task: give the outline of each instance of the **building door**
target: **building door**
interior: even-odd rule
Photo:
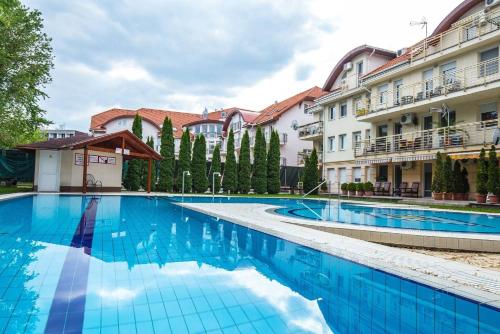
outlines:
[[[379,165],[378,168],[378,174],[377,181],[382,182],[387,182],[388,180],[388,165]]]
[[[51,191],[59,191],[59,187],[60,165],[60,152],[56,151],[46,150],[39,150],[39,164],[37,182],[38,180],[38,191],[48,192]]]
[[[394,171],[393,180],[393,184],[394,188],[399,188],[402,182],[402,170],[401,165],[397,164],[398,165],[394,165]]]
[[[432,191],[431,187],[432,181],[432,163],[424,163],[423,166],[424,173],[423,177],[423,181],[424,197],[431,197],[432,195]]]
[[[329,192],[333,192],[337,190],[338,189],[338,185],[336,177],[336,172],[335,168],[331,168],[327,169],[327,178],[329,185]]]
[[[347,181],[347,172],[346,168],[340,168],[338,169],[339,177],[338,181],[339,179],[340,184],[348,182]]]

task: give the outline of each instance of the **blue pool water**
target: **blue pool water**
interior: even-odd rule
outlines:
[[[128,196],[106,196],[99,200],[75,196],[39,195],[0,202],[0,332],[11,333],[259,333],[497,333],[500,326],[500,310],[423,285],[240,226],[178,207],[171,200]]]
[[[355,203],[343,202],[339,203],[335,200],[328,201],[267,198],[215,197],[214,201],[211,197],[185,197],[184,201],[199,202],[254,203],[264,203],[279,206],[276,213],[291,217],[330,221],[342,223],[380,227],[401,228],[449,232],[482,233],[500,234],[500,216],[492,215],[431,210],[425,210],[390,208],[363,205]],[[174,199],[180,201],[180,196]]]

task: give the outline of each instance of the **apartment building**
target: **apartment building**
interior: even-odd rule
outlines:
[[[367,45],[362,45],[348,52],[334,67],[328,77],[322,90],[328,93],[318,97],[307,111],[312,115],[313,120],[301,124],[298,128],[298,136],[301,140],[313,143],[318,153],[319,161],[322,165],[323,175],[329,182],[330,191],[335,193],[339,191],[340,184],[346,182],[360,182],[366,180],[369,166],[360,166],[355,164],[355,148],[360,145],[361,141],[371,137],[371,127],[369,123],[359,122],[355,115],[368,107],[369,91],[361,83],[362,76],[372,71],[396,57],[395,52]],[[310,154],[310,150],[304,150],[298,153],[298,163],[303,165],[304,157]]]
[[[245,130],[245,127],[250,124],[259,116],[259,112],[255,111],[237,108],[233,108],[228,114],[223,125],[222,129],[223,137],[222,154],[224,157],[227,149],[227,138],[231,129],[233,130],[234,138],[235,150],[238,154],[241,144],[241,140]]]
[[[253,147],[256,129],[259,125],[265,134],[266,142],[269,144],[272,131],[278,131],[280,139],[280,146],[281,166],[299,166],[301,161],[297,158],[298,154],[312,151],[312,143],[300,140],[298,128],[299,124],[311,123],[314,119],[312,115],[307,111],[309,107],[313,105],[313,101],[326,93],[320,88],[315,86],[279,102],[277,101],[264,109],[260,113],[251,123],[245,125],[249,130],[251,141],[251,146]]]
[[[87,136],[87,133],[82,132],[77,130],[63,129],[45,129],[41,131],[46,137],[47,139],[48,140],[66,138],[77,136]]]
[[[370,92],[365,105],[355,110],[354,123],[369,134],[360,139],[354,150],[354,157],[357,167],[367,171],[367,180],[392,182],[393,187],[403,182],[420,182],[419,196],[431,196],[431,187],[433,168],[437,152],[446,153],[466,167],[469,174],[471,193],[475,192],[475,177],[478,157],[480,149],[494,144],[494,133],[498,127],[498,111],[500,100],[499,48],[500,44],[500,0],[466,0],[445,17],[429,37],[410,47],[398,51],[398,56],[364,75],[361,80],[362,89]],[[331,137],[329,126],[325,126],[325,142]],[[321,99],[315,106],[319,111]],[[325,161],[330,161],[328,154]]]

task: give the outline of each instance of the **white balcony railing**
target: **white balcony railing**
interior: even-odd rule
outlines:
[[[373,94],[371,97],[370,107],[365,110],[371,113],[386,110],[392,108],[411,104],[456,92],[488,84],[500,80],[500,58],[498,57],[464,68],[437,75],[427,80],[423,80],[412,84],[401,86],[394,90],[390,90],[379,94]],[[357,116],[363,116],[368,113],[358,111]]]
[[[313,137],[320,136],[323,134],[323,122],[321,121],[317,121],[317,122],[310,123],[297,127],[299,139],[300,138],[301,139],[309,137]]]
[[[499,124],[497,120],[478,122],[462,124],[454,126],[423,130],[364,140],[355,146],[355,157],[361,157],[381,155],[386,156],[389,154],[422,151],[444,151],[455,148],[461,148],[465,149],[472,146],[487,146],[493,144],[493,133]]]
[[[297,154],[297,165],[300,166],[305,164],[305,158],[310,156],[312,152],[312,150],[310,149],[306,149],[299,151]],[[318,163],[322,163],[323,159],[323,153],[320,151],[317,152],[318,159]]]
[[[469,16],[455,23],[452,28],[437,35],[429,37],[409,48],[410,61],[413,62],[444,51],[481,37],[500,29],[500,8],[496,8],[487,12],[482,11]]]

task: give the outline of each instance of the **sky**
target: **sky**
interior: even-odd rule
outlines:
[[[377,0],[340,1],[336,0],[243,0],[239,1],[205,0],[112,0],[22,0],[26,6],[40,10],[44,18],[45,30],[52,39],[55,59],[52,74],[53,82],[44,89],[50,97],[40,103],[56,127],[88,131],[91,115],[114,107],[132,109],[144,107],[200,113],[206,107],[210,111],[234,106],[252,110],[261,110],[273,103],[315,86],[322,87],[328,75],[340,58],[350,50],[360,45],[367,44],[396,51],[412,44],[425,37],[425,30],[408,23],[427,18],[429,35],[440,22],[462,0],[421,0],[417,1]]]

